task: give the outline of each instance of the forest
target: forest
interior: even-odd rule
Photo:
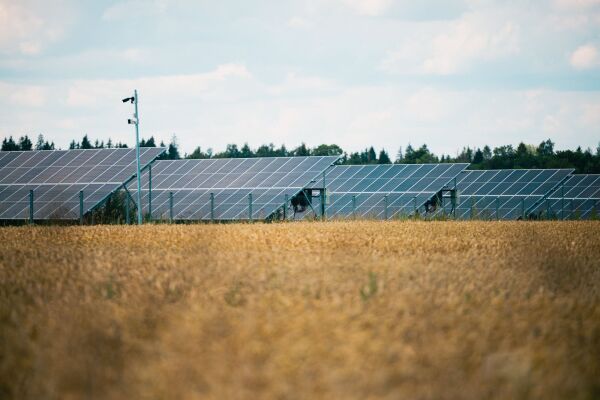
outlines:
[[[336,144],[322,144],[315,147],[309,147],[303,143],[298,147],[289,149],[284,145],[277,147],[273,144],[265,144],[253,149],[246,143],[240,146],[236,144],[228,144],[223,152],[214,152],[209,148],[204,151],[201,147],[196,147],[190,154],[181,154],[175,135],[167,146],[163,141],[157,144],[153,136],[147,139],[141,139],[140,147],[154,147],[158,146],[168,148],[160,159],[194,159],[272,157],[340,155],[340,164],[351,164],[355,165],[374,164],[457,163],[455,162],[470,163],[470,169],[519,169],[574,168],[576,173],[600,173],[600,142],[595,150],[578,147],[574,150],[555,150],[555,144],[550,138],[536,145],[519,143],[516,147],[510,144],[492,148],[488,146],[478,147],[464,147],[455,156],[432,153],[426,143],[418,147],[409,144],[404,148],[400,148],[393,158],[384,148],[377,152],[373,146],[368,146],[361,152],[347,152]],[[35,143],[26,135],[15,139],[11,136],[2,140],[1,151],[53,150],[57,147],[40,133]],[[121,148],[127,148],[126,144],[120,142],[93,140],[86,135],[79,141],[72,140],[68,149]]]

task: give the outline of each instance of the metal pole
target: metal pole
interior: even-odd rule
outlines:
[[[169,192],[169,217],[171,224],[173,221],[173,192]]]
[[[326,171],[323,171],[322,176],[323,174],[323,188],[321,194],[322,192],[322,199],[321,197],[322,202],[321,206],[322,220],[326,220],[326,204],[327,198],[326,200],[327,195],[326,190]]]
[[[211,222],[214,222],[214,193],[210,193],[210,208]]]
[[[129,194],[126,198],[125,206],[125,210],[126,224],[129,225],[131,221],[130,220],[130,200]]]
[[[149,194],[148,207],[149,219],[151,222],[152,218],[152,165],[150,164],[148,165],[149,183]]]
[[[471,197],[470,204],[470,219],[473,219],[474,213],[474,199],[475,198]]]
[[[248,208],[249,214],[249,221],[252,222],[253,220],[252,203],[252,193],[249,193],[248,196],[248,202],[249,210]]]
[[[289,195],[287,194],[285,194],[284,199],[283,215],[283,219],[286,220],[287,220],[287,207],[289,200]]]
[[[29,223],[32,224],[34,223],[34,191],[32,190],[30,190],[29,195]]]
[[[355,220],[356,217],[356,195],[352,195],[352,215]]]
[[[573,199],[570,199],[569,204],[570,202],[570,218],[573,219],[574,219],[574,208]]]
[[[457,179],[456,177],[453,179],[454,189],[453,191],[454,193],[452,208],[453,214],[453,218],[456,219],[456,212],[458,196],[457,185]]]
[[[525,200],[523,197],[521,200],[521,208],[522,214],[521,216],[524,221],[525,217]]]
[[[141,180],[140,157],[139,134],[139,126],[138,103],[138,95],[137,90],[134,90],[135,119],[136,141],[136,156],[137,178],[137,191],[138,225],[141,225],[143,222],[142,210],[141,195]]]
[[[83,225],[83,221],[84,205],[84,194],[82,190],[79,193],[79,207],[80,221],[80,225]]]
[[[417,198],[415,195],[413,199],[414,211],[414,215],[416,219],[417,216],[417,210],[418,212],[417,203]]]
[[[561,220],[564,220],[564,185],[562,185],[561,188]]]
[[[384,219],[387,220],[388,218],[388,196],[386,195],[384,195]]]
[[[496,220],[499,220],[499,197],[496,197],[495,203],[496,207]]]
[[[549,199],[546,199],[546,219],[550,220],[548,219],[552,218],[550,216],[550,203]]]

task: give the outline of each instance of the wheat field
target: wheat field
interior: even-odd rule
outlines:
[[[507,399],[592,399],[600,397],[600,222],[362,222],[269,224],[105,226],[75,227],[0,227],[0,398],[15,399],[273,399]]]

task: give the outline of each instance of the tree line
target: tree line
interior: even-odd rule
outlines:
[[[284,145],[277,147],[273,144],[265,144],[253,149],[246,143],[241,146],[234,144],[228,144],[224,151],[215,153],[210,148],[205,151],[198,147],[188,154],[181,155],[176,137],[174,135],[168,146],[161,142],[158,146],[168,148],[159,159],[182,159],[239,158],[268,157],[310,156],[341,156],[340,163],[350,165],[383,164],[470,163],[470,169],[519,169],[574,168],[577,173],[600,173],[600,142],[594,152],[591,148],[583,150],[580,146],[574,150],[554,150],[555,143],[548,139],[536,146],[520,143],[515,148],[512,144],[492,148],[486,145],[482,148],[464,147],[456,156],[444,155],[438,156],[432,153],[426,144],[416,148],[410,144],[398,150],[393,160],[384,148],[377,152],[372,145],[359,152],[346,152],[337,144],[322,144],[309,149],[304,143],[290,150]],[[2,141],[1,151],[55,150],[54,142],[48,142],[40,133],[35,144],[26,134],[15,140],[11,135]],[[73,140],[68,149],[121,148],[127,148],[126,144],[119,142],[92,140],[85,134],[80,142]],[[157,147],[156,140],[152,137],[140,140],[140,147]]]

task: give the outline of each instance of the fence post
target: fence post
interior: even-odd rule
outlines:
[[[211,192],[210,195],[210,214],[211,222],[214,222],[214,193]]]
[[[285,194],[284,199],[283,215],[283,219],[286,220],[287,220],[287,208],[289,200],[289,195],[287,194]]]
[[[575,213],[573,199],[571,199],[569,200],[570,206],[570,217],[571,219],[575,219],[574,211]]]
[[[32,224],[34,223],[34,191],[32,190],[30,190],[29,195],[29,223]]]
[[[252,193],[249,193],[248,196],[248,203],[249,221],[252,222],[253,220],[252,203]]]
[[[525,200],[523,197],[521,200],[521,216],[522,220],[525,220]]]
[[[356,195],[352,195],[352,215],[353,219],[356,219]]]
[[[173,221],[173,191],[169,192],[169,215],[170,223],[174,222]]]
[[[547,197],[546,202],[546,219],[549,220],[551,219],[551,214],[550,201]]]
[[[80,221],[80,225],[83,225],[83,221],[84,205],[84,194],[82,189],[79,193],[79,207]]]
[[[384,195],[384,219],[387,220],[388,220],[388,196],[386,195]]]

